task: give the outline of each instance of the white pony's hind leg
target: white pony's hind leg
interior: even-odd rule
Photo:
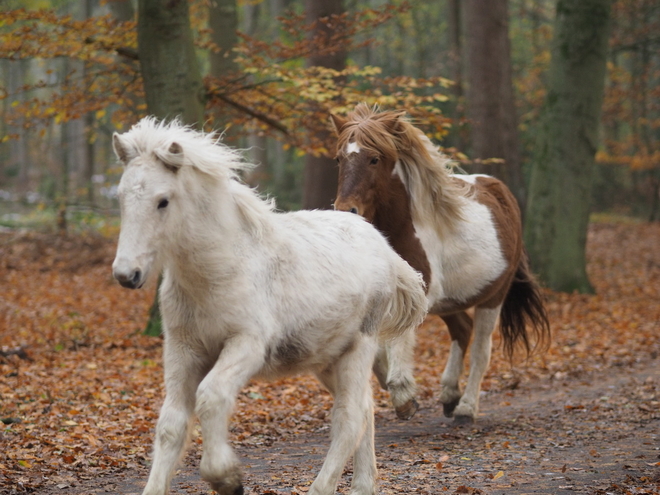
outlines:
[[[389,365],[387,357],[387,349],[385,345],[380,345],[375,359],[373,367],[373,371],[382,389],[386,390],[388,389],[387,382],[388,375]]]
[[[414,376],[414,360],[415,332],[409,331],[390,342],[385,345],[386,353],[386,360],[388,365],[387,372],[387,389],[390,393],[392,402],[398,417],[405,420],[412,418],[418,409],[419,406],[415,398],[416,392],[416,388]]]
[[[201,424],[204,446],[200,469],[201,475],[219,495],[237,495],[243,493],[241,469],[237,458],[228,442],[228,422],[236,397],[240,390],[263,365],[263,354],[256,349],[253,340],[240,338],[240,334],[227,342],[217,362],[202,381],[197,390],[196,401],[196,412]]]
[[[201,379],[201,375],[195,366],[190,356],[180,355],[174,352],[171,345],[166,341],[164,351],[164,365],[167,394],[161,410],[156,428],[152,467],[143,495],[164,495],[168,492],[171,478],[183,452],[189,434],[195,402],[195,391]]]
[[[354,479],[351,494],[356,495],[374,495],[376,488],[376,463],[373,445],[373,408],[371,396],[370,374],[377,348],[377,344],[374,338],[358,334],[356,344],[330,368],[317,376],[334,395],[334,403],[332,411],[332,438],[329,450],[320,472],[309,490],[307,495],[334,495],[339,478],[350,456],[354,453]],[[371,414],[370,423],[366,418]]]
[[[455,421],[463,423],[475,421],[478,413],[481,382],[490,362],[492,341],[492,336],[500,311],[501,306],[494,308],[475,308],[474,341],[471,347],[470,370],[467,385],[459,403],[454,412]]]

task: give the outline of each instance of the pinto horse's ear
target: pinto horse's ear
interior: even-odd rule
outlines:
[[[172,142],[167,149],[155,149],[154,153],[159,160],[164,164],[166,168],[176,173],[182,167],[184,160],[184,155],[182,146],[176,142]]]
[[[113,149],[117,157],[122,163],[127,164],[135,157],[135,153],[133,153],[120,134],[115,132],[112,139]]]
[[[343,126],[347,123],[347,120],[342,117],[336,115],[331,113],[330,115],[330,119],[333,126],[337,135],[339,135]]]

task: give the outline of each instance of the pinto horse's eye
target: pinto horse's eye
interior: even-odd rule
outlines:
[[[168,199],[163,199],[159,201],[158,205],[158,209],[163,209],[167,207],[169,203]]]
[[[341,158],[337,157],[335,159],[337,163],[340,163],[340,159]]]
[[[379,160],[379,158],[377,157],[375,157],[371,159],[370,163],[373,165],[377,164]]]

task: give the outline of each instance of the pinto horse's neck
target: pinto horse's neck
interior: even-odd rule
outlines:
[[[431,279],[430,265],[425,252],[419,239],[416,234],[412,218],[409,196],[403,183],[399,177],[395,175],[390,179],[390,186],[387,191],[387,195],[378,198],[373,221],[374,226],[385,235],[394,250],[416,270],[422,274],[427,290]]]

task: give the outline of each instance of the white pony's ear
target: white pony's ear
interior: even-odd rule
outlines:
[[[176,142],[172,142],[167,149],[155,149],[154,153],[159,160],[170,170],[176,173],[182,167],[184,160],[184,155],[182,146]]]
[[[112,139],[113,149],[117,157],[122,163],[127,164],[131,159],[135,157],[135,153],[132,153],[130,148],[120,134],[115,132]]]
[[[337,135],[339,135],[343,126],[347,123],[347,120],[342,117],[339,116],[331,113],[330,116],[330,120],[332,124]]]

